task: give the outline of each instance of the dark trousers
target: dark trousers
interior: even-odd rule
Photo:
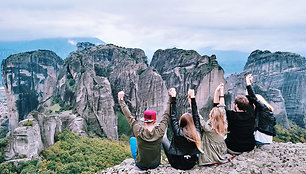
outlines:
[[[169,153],[170,149],[170,143],[167,137],[165,136],[164,135],[162,142],[163,148],[166,155],[170,164],[173,168],[184,170],[188,170],[194,167],[196,164],[198,160],[198,158],[197,154],[191,155],[177,155],[171,154]]]

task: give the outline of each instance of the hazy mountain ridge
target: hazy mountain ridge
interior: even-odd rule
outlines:
[[[52,38],[40,39],[24,41],[0,41],[0,60],[2,63],[2,60],[10,56],[11,55],[29,51],[33,51],[41,49],[42,50],[50,50],[54,52],[60,57],[64,59],[72,52],[77,50],[77,48],[76,44],[79,42],[90,42],[96,44],[96,45],[100,44],[104,44],[106,43],[97,38],[85,37],[73,37],[71,38]],[[0,82],[2,78],[0,75]],[[0,87],[2,84],[1,82]]]

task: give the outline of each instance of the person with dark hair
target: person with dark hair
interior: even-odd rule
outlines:
[[[124,92],[120,91],[118,94],[118,100],[122,110],[128,122],[132,129],[132,131],[135,136],[130,138],[130,146],[133,157],[138,168],[144,170],[157,168],[159,166],[161,158],[161,147],[162,139],[167,128],[170,109],[170,102],[168,102],[166,110],[163,115],[159,124],[155,124],[156,122],[156,112],[152,110],[148,110],[144,112],[144,123],[135,120],[135,119],[131,114],[126,104],[123,99],[124,97]]]
[[[173,137],[171,143],[169,141],[166,135],[164,136],[162,144],[166,155],[170,164],[174,168],[184,170],[188,170],[195,166],[198,160],[198,154],[202,152],[201,140],[200,133],[200,129],[198,113],[195,100],[194,90],[189,90],[188,97],[191,98],[192,111],[192,115],[188,113],[183,114],[178,121],[176,109],[176,92],[174,88],[172,88],[168,91],[171,97],[170,122],[170,127],[173,133]]]
[[[255,94],[251,85],[253,82],[253,77],[250,73],[246,78],[248,96],[250,103],[255,105],[255,126],[256,128],[254,133],[256,144],[259,145],[269,144],[272,143],[273,138],[276,134],[274,126],[276,125],[276,120],[273,114],[273,108],[261,95],[257,94]]]
[[[235,98],[234,109],[236,110],[226,110],[226,116],[228,124],[228,132],[227,137],[225,140],[226,145],[229,153],[236,155],[253,150],[255,146],[254,131],[255,120],[254,109],[252,105],[250,105],[249,101],[246,96],[240,95],[239,95]],[[224,95],[220,95],[219,98],[224,98]],[[220,103],[216,103],[214,105],[216,106]]]

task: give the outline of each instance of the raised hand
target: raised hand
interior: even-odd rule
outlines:
[[[188,92],[188,99],[193,98],[195,98],[195,94],[194,89],[189,89]]]
[[[216,92],[219,92],[224,91],[224,84],[222,83],[220,83],[216,89]]]
[[[119,93],[118,91],[118,100],[122,100],[123,99],[125,94],[124,91],[120,91]]]
[[[252,74],[248,74],[246,77],[246,83],[247,85],[251,85],[253,82],[253,78]]]
[[[175,88],[171,88],[169,91],[169,95],[172,97],[176,97],[176,92]]]

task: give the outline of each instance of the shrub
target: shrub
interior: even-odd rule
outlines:
[[[33,126],[33,122],[31,121],[27,121],[27,122],[22,125],[24,126]]]
[[[4,154],[4,148],[8,145],[9,139],[10,138],[4,138],[0,139],[0,163],[1,163],[5,160],[4,156],[3,152]],[[1,170],[1,166],[0,168]]]
[[[5,138],[7,133],[9,132],[8,128],[7,127],[3,127],[5,128],[0,129],[0,139],[3,138]]]
[[[104,67],[101,66],[97,64],[94,65],[94,70],[96,74],[96,76],[108,77],[109,76],[111,72],[111,68],[110,66]]]
[[[203,73],[207,73],[211,71],[212,69],[213,71],[214,66],[210,65],[203,65],[201,70]]]
[[[128,122],[123,114],[119,111],[117,112],[118,120],[118,135],[120,136],[122,135],[131,136],[132,134],[131,128]]]

